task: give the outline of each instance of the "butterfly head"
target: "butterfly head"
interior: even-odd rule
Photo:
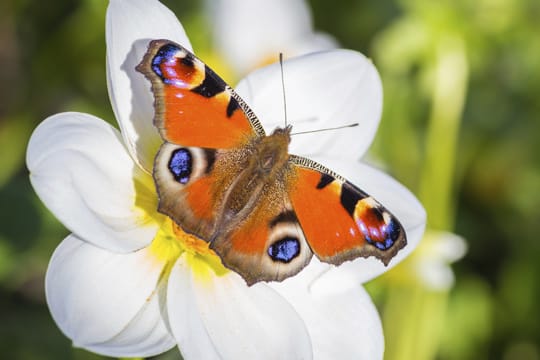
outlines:
[[[253,159],[257,159],[259,163],[258,165],[260,170],[265,173],[268,173],[275,169],[279,169],[287,162],[288,156],[288,146],[291,139],[290,135],[291,129],[291,125],[284,128],[276,128],[271,135],[261,138],[256,147],[257,156]]]
[[[290,143],[291,137],[292,125],[288,125],[283,128],[276,128],[269,137],[273,137],[280,138],[287,141],[287,144]]]

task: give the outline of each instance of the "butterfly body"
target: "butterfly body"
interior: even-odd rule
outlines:
[[[308,264],[314,254],[322,261],[337,265],[358,257],[375,256],[386,264],[406,243],[405,232],[397,220],[377,201],[331,170],[309,159],[289,154],[288,147],[291,140],[291,127],[279,128],[267,136],[255,115],[238,95],[201,61],[183,47],[166,40],[151,41],[147,54],[137,69],[151,81],[155,100],[156,113],[154,122],[164,141],[156,157],[153,174],[159,199],[159,211],[167,215],[184,230],[209,242],[210,246],[220,257],[225,266],[237,272],[250,284],[260,281],[282,280],[297,273]]]
[[[272,135],[258,138],[251,143],[239,148],[241,154],[237,153],[233,155],[224,152],[222,156],[230,156],[230,160],[223,160],[224,164],[234,160],[239,165],[235,170],[232,166],[222,171],[224,176],[232,176],[233,181],[225,186],[226,190],[221,198],[212,235],[207,238],[211,241],[221,236],[225,236],[233,229],[242,224],[254,211],[262,197],[268,198],[273,195],[267,193],[273,184],[281,180],[286,176],[290,176],[290,170],[288,164],[288,145],[290,141],[290,128],[285,129],[277,129]]]

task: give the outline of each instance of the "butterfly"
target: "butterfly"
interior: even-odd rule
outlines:
[[[296,274],[308,264],[314,254],[320,261],[336,265],[360,257],[376,257],[386,265],[407,243],[405,230],[397,219],[376,200],[338,174],[313,160],[288,153],[288,146],[291,140],[291,126],[275,129],[268,137],[253,111],[219,76],[187,49],[169,40],[152,40],[137,70],[151,82],[155,109],[154,123],[164,141],[155,157],[153,175],[159,200],[158,211],[168,216],[186,232],[205,240],[220,258],[224,266],[240,274],[249,285],[262,281],[280,281]]]

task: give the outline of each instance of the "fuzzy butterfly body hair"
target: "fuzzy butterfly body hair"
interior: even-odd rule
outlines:
[[[155,112],[154,123],[164,141],[155,159],[153,175],[159,199],[158,210],[168,216],[185,231],[207,241],[221,259],[224,265],[240,274],[250,285],[260,281],[280,281],[297,273],[308,264],[314,254],[322,261],[336,265],[360,257],[374,256],[386,264],[407,244],[404,229],[397,219],[376,200],[333,171],[309,159],[287,153],[292,130],[290,125],[276,129],[268,137],[254,113],[240,97],[204,63],[183,47],[168,40],[153,40],[137,69],[150,80],[155,100]]]

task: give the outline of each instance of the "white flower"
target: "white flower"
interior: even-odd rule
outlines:
[[[241,75],[260,66],[276,61],[280,52],[284,53],[285,58],[317,51],[337,48],[337,41],[328,34],[314,31],[309,6],[304,0],[252,0],[248,1],[236,0],[206,0],[209,17],[209,22],[215,44],[230,65]]]
[[[61,113],[46,119],[35,131],[28,146],[27,163],[34,188],[44,203],[72,233],[57,248],[50,262],[46,278],[47,301],[54,320],[74,345],[108,356],[153,356],[178,345],[185,359],[288,359],[297,358],[340,359],[352,357],[359,359],[382,359],[383,335],[379,316],[368,295],[359,284],[387,270],[378,260],[361,259],[337,268],[314,260],[298,275],[279,283],[257,283],[249,288],[239,275],[223,267],[218,257],[208,249],[207,243],[184,233],[167,218],[157,212],[157,197],[151,175],[153,158],[161,140],[152,124],[153,110],[149,82],[134,69],[145,53],[149,38],[167,38],[191,48],[181,25],[172,13],[158,2],[149,0],[111,0],[107,15],[107,69],[110,97],[121,132],[94,116],[78,113]],[[309,155],[337,170],[384,203],[402,221],[410,242],[389,265],[394,265],[410,253],[420,239],[425,223],[425,213],[417,200],[397,182],[376,170],[353,161],[366,150],[375,133],[381,109],[381,84],[373,65],[361,55],[353,51],[337,50],[286,61],[289,118],[297,130],[319,128],[357,121],[362,125],[352,129],[294,137],[290,151],[302,155]],[[264,124],[282,124],[279,66],[271,66],[255,72],[239,84],[238,91],[257,113]]]
[[[426,231],[425,238],[414,257],[416,261],[413,262],[416,274],[423,284],[429,288],[436,291],[443,291],[448,290],[453,286],[455,279],[453,271],[450,264],[457,261],[463,257],[467,250],[467,243],[463,238],[451,232],[430,230]]]

